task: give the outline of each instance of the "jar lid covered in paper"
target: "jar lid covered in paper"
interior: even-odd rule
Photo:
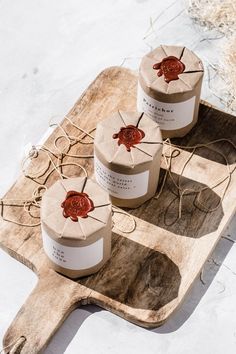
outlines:
[[[98,123],[96,133],[94,145],[95,145],[95,153],[103,156],[104,159],[109,163],[124,167],[131,168],[152,161],[155,155],[162,150],[162,138],[159,125],[143,113],[135,112],[118,111],[106,119]]]
[[[202,78],[204,72],[202,61],[190,50],[182,46],[171,46],[161,45],[161,46],[152,51],[142,58],[139,73],[139,79],[141,80],[141,84],[152,90],[167,94],[172,94],[181,92],[192,91]]]
[[[92,235],[102,230],[111,218],[111,204],[108,193],[103,190],[97,183],[88,178],[76,177],[78,178],[61,179],[51,186],[43,195],[41,209],[41,220],[43,227],[47,229],[48,234],[53,238],[57,239],[86,240]]]

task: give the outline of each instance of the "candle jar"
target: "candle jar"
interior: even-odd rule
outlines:
[[[105,189],[110,195],[111,200],[114,205],[131,208],[136,208],[155,195],[159,177],[160,163],[162,152],[162,139],[159,125],[143,113],[118,111],[98,124],[97,126],[94,144],[94,165],[95,175],[97,183]]]
[[[112,220],[111,203],[108,194],[92,180],[79,177],[60,180],[50,187],[43,195],[41,209],[41,227],[42,231],[43,247],[48,259],[50,265],[54,270],[71,278],[76,278],[92,274],[98,271],[109,258],[111,251],[111,238]]]
[[[142,59],[139,71],[138,89],[137,98],[137,107],[139,111],[143,111],[152,119],[160,125],[162,132],[163,138],[182,137],[188,133],[197,122],[203,74],[203,65],[200,59],[191,51],[185,47],[177,46],[163,46],[157,48],[148,54]]]

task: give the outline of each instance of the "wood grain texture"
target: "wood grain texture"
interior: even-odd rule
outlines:
[[[177,191],[170,179],[168,179],[160,198],[150,200],[140,207],[129,211],[136,219],[137,225],[136,230],[129,234],[122,233],[114,226],[112,244],[112,257],[97,274],[74,281],[66,278],[49,269],[42,247],[40,227],[30,228],[18,226],[4,221],[0,222],[0,245],[4,250],[38,274],[39,282],[27,301],[17,315],[4,337],[4,347],[21,336],[25,336],[26,340],[19,352],[26,354],[35,354],[43,350],[54,333],[68,314],[77,306],[89,303],[96,304],[128,320],[145,327],[155,327],[161,325],[179,305],[219,239],[221,234],[235,211],[236,179],[235,173],[220,208],[211,213],[205,213],[197,208],[194,194],[183,197],[182,218],[178,220],[177,213],[178,204]],[[137,79],[136,74],[127,69],[114,67],[104,70],[91,85],[69,113],[70,119],[87,130],[94,127],[97,122],[118,109],[125,110],[133,110],[136,106],[136,93]],[[207,105],[201,104],[199,122],[187,136],[182,139],[175,139],[176,143],[189,146],[198,143],[205,143],[218,138],[229,138],[236,143],[236,118],[215,109]],[[197,150],[184,172],[181,182],[182,186],[198,189],[203,186],[211,186],[216,179],[227,174],[224,159],[214,152],[205,150]],[[29,198],[37,185],[44,182],[44,176],[36,182],[21,176],[7,194],[6,198]],[[180,155],[172,163],[173,176],[177,180],[184,163],[189,156],[189,151],[183,147]],[[209,207],[216,205],[222,192],[224,184],[214,190],[208,189],[203,193],[204,199]],[[32,222],[20,207],[5,207],[6,217],[27,222]],[[235,163],[235,152],[228,143],[220,143],[215,147],[229,157],[230,163]],[[87,169],[91,178],[93,174],[93,159],[84,159],[66,158],[63,162],[78,161]],[[123,230],[130,228],[130,218],[116,214],[115,220]],[[91,153],[93,149],[92,145],[77,145],[71,149],[71,153]],[[69,176],[79,175],[80,171],[74,166],[65,166],[62,171]],[[57,127],[45,144],[53,150],[53,140],[62,133]],[[81,134],[68,121],[64,121],[63,126],[66,131],[73,135]],[[46,155],[40,153],[36,160],[39,168],[46,166]],[[47,181],[48,187],[59,177],[54,172]],[[163,162],[162,169],[162,177],[165,166]]]

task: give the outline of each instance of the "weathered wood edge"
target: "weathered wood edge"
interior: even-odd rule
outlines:
[[[114,311],[114,307],[111,307],[112,311],[112,312],[116,312],[119,316],[126,318],[129,317],[128,319],[132,322],[149,328],[152,327],[156,327],[160,325],[164,322],[166,321],[170,314],[164,319],[162,321],[158,321],[158,315],[151,324],[151,322],[147,323],[143,322],[143,317],[141,317],[139,321],[137,317],[135,319],[133,316],[127,316],[127,313],[126,313],[124,317],[120,311]],[[104,75],[108,76],[110,70],[118,69],[120,70],[121,68],[112,67],[107,69],[106,69],[100,73],[94,81],[89,85],[88,89],[84,91],[84,92],[79,100],[75,103],[74,107],[70,110],[68,114],[72,113],[74,109],[74,108],[77,104],[83,100],[83,98],[86,94],[87,90],[88,90],[93,86],[96,80],[97,80]],[[109,308],[108,306],[104,306],[104,304],[96,299],[96,296],[92,296],[89,301],[89,303],[93,303],[101,306]],[[19,259],[19,256],[18,260],[27,266],[34,271],[37,271],[34,269],[34,265],[27,260],[23,259]],[[9,253],[12,257],[17,258],[17,257],[14,256],[18,255],[13,251],[4,247],[2,247],[3,249]],[[174,310],[170,313],[173,313],[180,306],[183,301],[186,294],[184,295],[176,305]],[[214,107],[203,101],[202,104],[209,107],[213,109],[215,109]],[[236,207],[227,224],[224,225],[224,229],[226,228],[235,211]],[[210,255],[213,251],[220,237],[219,235],[219,237],[216,241],[214,247],[209,254]],[[122,68],[122,70],[127,70],[127,71],[132,73],[132,71],[131,70]],[[191,289],[191,285],[186,292],[187,293]],[[155,312],[156,314],[157,316],[157,312]],[[221,233],[223,232],[222,230]]]

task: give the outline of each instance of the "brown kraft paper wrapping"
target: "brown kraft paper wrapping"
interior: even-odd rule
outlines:
[[[135,208],[154,196],[156,192],[159,176],[161,155],[162,153],[162,141],[161,132],[158,124],[142,113],[118,111],[110,117],[100,122],[97,126],[94,144],[94,150],[95,176],[97,181],[110,195],[111,200],[114,205],[131,208]],[[122,140],[126,135],[126,146]],[[127,144],[127,137],[129,138]]]
[[[160,125],[163,138],[182,137],[188,133],[196,123],[198,118],[198,114],[201,88],[204,70],[201,60],[191,51],[185,47],[175,46],[166,46],[162,45],[143,57],[140,65],[138,86],[137,105],[139,111],[143,111]]]
[[[76,278],[92,274],[98,271],[109,258],[111,251],[111,237],[112,219],[111,204],[109,196],[104,190],[93,181],[86,178],[79,177],[59,180],[45,192],[42,199],[41,212],[41,225],[44,250],[47,256],[50,266],[55,270],[71,278]],[[71,204],[70,208],[62,207],[62,203],[64,202],[71,191],[86,193],[91,204],[86,205],[85,201],[79,205],[80,210],[87,207],[87,217],[78,217],[76,222],[71,219],[71,205],[73,210],[76,200]],[[67,217],[62,214],[65,213]]]

